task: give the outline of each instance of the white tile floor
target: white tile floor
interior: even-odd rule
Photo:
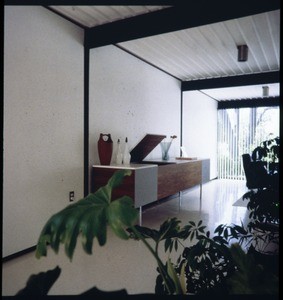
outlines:
[[[60,276],[50,291],[48,295],[77,295],[95,286],[102,290],[110,291],[125,288],[129,294],[148,293],[154,293],[156,274],[156,264],[151,255],[141,242],[131,240],[125,241],[118,238],[109,231],[108,238],[106,245],[101,247],[94,243],[93,255],[87,255],[83,251],[79,240],[72,263],[68,260],[62,247],[57,255],[49,251],[47,257],[36,260],[33,252],[3,264],[2,279],[2,295],[15,295],[17,291],[24,287],[29,275],[52,269],[57,265],[61,266],[62,271]],[[213,180],[208,183],[204,184],[202,190],[202,203],[200,207],[200,191],[198,187],[185,191],[182,198],[182,204],[179,210],[179,197],[173,197],[166,201],[162,201],[158,204],[146,207],[143,211],[143,226],[158,228],[163,221],[170,217],[176,217],[181,220],[183,226],[190,220],[195,221],[202,220],[211,232],[221,223],[239,223],[247,218],[247,208],[232,205],[247,191],[245,181]],[[162,257],[166,259],[168,254],[161,253]],[[171,255],[173,261],[178,255]]]
[[[177,194],[175,198],[164,201],[161,200],[158,204],[151,206],[145,208],[142,217],[143,226],[152,227],[159,227],[159,224],[169,217],[176,217],[185,223],[191,220],[193,221],[202,220],[207,227],[208,230],[214,230],[219,224],[232,223],[239,223],[246,218],[246,208],[232,205],[248,190],[246,187],[246,182],[241,180],[213,180],[208,183],[204,184],[202,188],[202,199],[200,202],[200,188],[198,187],[193,188],[182,193],[181,207],[179,207],[179,198]]]

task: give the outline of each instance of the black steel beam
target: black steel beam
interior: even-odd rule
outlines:
[[[273,98],[265,98],[247,99],[235,100],[223,101],[219,101],[218,104],[218,109],[240,108],[251,107],[260,107],[279,106],[280,104],[280,99],[279,97],[275,97]]]
[[[89,68],[90,64],[89,59],[89,54],[90,50],[89,49],[85,47],[84,50],[84,197],[88,196],[89,190]]]
[[[247,0],[243,2],[237,1],[217,0],[213,1],[202,0],[192,1],[188,4],[184,5],[177,5],[173,7],[167,8],[154,12],[102,25],[85,30],[85,45],[88,49],[117,43],[145,37],[180,30],[199,26],[256,14],[265,12],[275,10],[280,8],[280,0]]]
[[[280,83],[280,71],[275,71],[273,72],[268,72],[253,74],[224,77],[199,80],[187,81],[183,81],[181,85],[181,91],[200,90],[216,88],[222,88],[229,87],[242,86],[275,83]]]

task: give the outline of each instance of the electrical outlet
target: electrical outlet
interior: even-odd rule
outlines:
[[[69,201],[72,202],[74,201],[74,197],[75,197],[74,191],[70,191],[69,194]]]

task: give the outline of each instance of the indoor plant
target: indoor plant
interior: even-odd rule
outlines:
[[[259,161],[267,163],[267,171],[269,179],[267,185],[260,189],[252,189],[243,195],[243,200],[248,200],[247,207],[249,211],[250,222],[248,226],[250,231],[254,233],[254,242],[255,248],[259,253],[273,254],[278,255],[279,237],[279,167],[280,139],[276,137],[264,141],[252,151],[252,157],[254,161]],[[272,250],[269,248],[272,244]]]
[[[264,261],[253,250],[253,246],[251,243],[253,236],[248,229],[241,225],[219,225],[215,230],[213,236],[208,230],[206,232],[201,220],[197,223],[190,221],[184,227],[177,230],[172,230],[170,235],[165,238],[164,246],[166,251],[176,251],[179,245],[183,246],[183,250],[174,267],[177,273],[185,283],[186,294],[203,295],[216,295],[220,296],[232,294],[278,294],[278,275],[277,266],[278,260],[274,261],[270,265],[270,260]],[[139,231],[146,237],[154,239],[159,235],[156,230],[143,227],[136,226]],[[161,277],[159,274],[156,281],[156,294],[168,294]],[[184,242],[188,239],[194,243],[189,246],[184,246]],[[174,218],[166,222],[178,224],[178,220]]]
[[[254,247],[254,250],[262,254],[279,256],[279,189],[269,187],[269,188],[260,189],[256,190],[251,190],[244,194],[243,200],[248,199],[247,207],[249,214],[250,221],[247,226],[248,230],[252,235],[252,243]]]

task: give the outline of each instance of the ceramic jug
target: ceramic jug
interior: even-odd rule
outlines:
[[[111,138],[111,134],[106,134],[100,133],[100,137],[98,141],[98,153],[101,166],[102,165],[110,165],[111,160],[112,156],[113,148],[113,142]]]

